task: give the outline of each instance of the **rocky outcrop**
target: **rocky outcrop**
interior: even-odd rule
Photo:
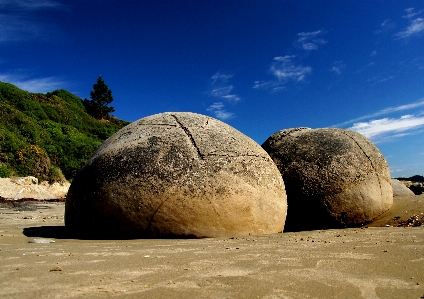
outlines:
[[[292,231],[356,226],[368,222],[391,207],[393,200],[390,172],[386,161],[380,152],[367,138],[356,132],[339,129],[318,129],[298,128],[279,131],[274,134],[262,145],[277,165],[284,179],[288,200],[288,214],[286,224],[286,231]]]
[[[66,202],[65,213],[65,226],[76,232],[92,231],[105,237],[211,237],[277,233],[283,230],[286,216],[287,206],[284,184],[278,169],[265,151],[254,141],[228,125],[215,119],[194,113],[163,113],[141,119],[125,127],[110,138],[99,148],[73,180]]]
[[[63,199],[66,195],[70,186],[69,182],[57,182],[50,184],[46,181],[39,183],[37,178],[30,176],[28,177],[0,178],[0,197],[11,200],[25,199],[46,200],[59,199]]]
[[[424,183],[415,181],[405,180],[400,180],[400,182],[406,186],[409,190],[416,195],[421,195],[424,191]],[[414,176],[417,177],[422,177],[420,176]]]
[[[424,191],[424,184],[419,182],[414,182],[410,185],[409,189],[416,195],[421,195]]]
[[[396,179],[392,179],[393,195],[394,197],[411,196],[415,195],[405,184],[400,181]]]

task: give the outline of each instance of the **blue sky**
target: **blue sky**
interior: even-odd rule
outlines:
[[[169,111],[190,111],[221,119],[261,144],[277,130],[296,127],[336,127],[355,130],[370,138],[387,158],[393,177],[424,174],[424,1],[372,0],[271,0],[267,1],[193,0],[118,1],[82,0],[0,0],[0,81],[12,83],[25,90],[43,93],[63,88],[83,98],[88,97],[97,78],[100,74],[113,92],[116,117],[130,121],[154,114]]]

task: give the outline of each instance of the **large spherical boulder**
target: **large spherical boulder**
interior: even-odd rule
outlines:
[[[65,216],[65,226],[73,231],[80,232],[90,231],[103,236],[134,237],[208,237],[249,235],[277,233],[283,230],[286,216],[287,204],[284,184],[280,173],[268,154],[254,141],[230,126],[216,119],[193,113],[163,113],[141,119],[123,128],[107,140],[94,154],[74,179],[66,199]]]
[[[285,231],[293,231],[357,226],[368,222],[391,207],[393,200],[390,172],[386,161],[381,153],[367,138],[356,132],[340,129],[319,129],[297,128],[279,131],[272,135],[262,146],[266,150],[277,165],[283,177],[288,199],[288,212]]]

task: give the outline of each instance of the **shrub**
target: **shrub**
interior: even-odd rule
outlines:
[[[0,178],[9,178],[11,176],[12,172],[8,167],[4,165],[0,165]]]
[[[30,93],[26,91],[24,91],[13,85],[9,83],[0,82],[0,100],[2,100],[10,104],[15,104],[29,95]]]
[[[18,163],[18,173],[23,176],[31,175],[38,178],[41,181],[48,180],[50,171],[50,160],[47,154],[43,149],[38,146],[34,145],[29,145],[20,150],[16,152],[16,159]]]
[[[47,93],[46,96],[50,98],[51,98],[54,96],[58,97],[62,99],[71,105],[75,107],[83,110],[84,108],[84,106],[81,99],[80,98],[65,90],[61,89],[60,90],[56,90],[50,93]]]
[[[52,165],[50,168],[49,175],[49,180],[48,178],[49,183],[53,183],[57,182],[62,183],[66,181],[66,179],[62,172],[60,168]]]
[[[23,100],[18,103],[17,108],[30,117],[35,119],[38,120],[44,119],[48,119],[48,117],[42,106],[39,102],[32,100]]]

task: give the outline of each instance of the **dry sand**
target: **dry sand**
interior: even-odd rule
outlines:
[[[0,210],[0,298],[86,298],[109,297],[146,298],[417,298],[424,298],[424,227],[384,227],[405,221],[412,215],[421,215],[424,211],[424,195],[395,199],[395,206],[366,227],[340,230],[310,231],[246,237],[187,240],[84,240],[67,237],[63,225],[64,203],[25,202],[14,206],[3,204]]]

